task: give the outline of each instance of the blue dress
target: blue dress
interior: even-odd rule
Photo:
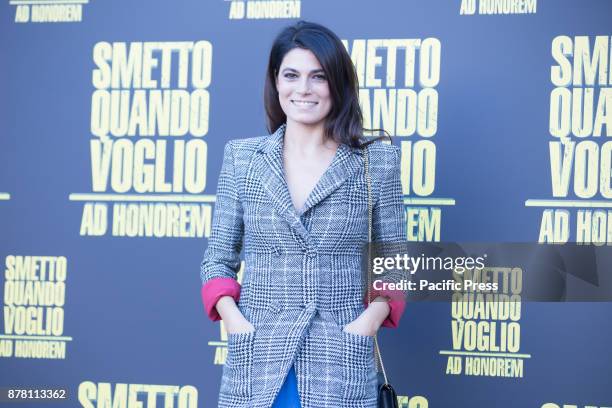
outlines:
[[[271,408],[301,408],[299,395],[297,387],[297,381],[293,365],[288,373],[288,374]]]

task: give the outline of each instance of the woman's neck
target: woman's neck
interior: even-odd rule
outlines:
[[[324,149],[335,149],[338,145],[334,140],[325,137],[323,123],[311,126],[287,120],[284,141],[284,151],[301,156],[312,156]]]

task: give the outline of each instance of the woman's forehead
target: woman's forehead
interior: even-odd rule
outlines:
[[[322,70],[321,65],[316,57],[312,51],[306,49],[298,48],[294,48],[285,55],[282,61],[281,65],[281,69],[288,68],[300,71],[313,71]]]

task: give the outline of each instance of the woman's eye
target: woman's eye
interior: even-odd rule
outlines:
[[[283,77],[292,79],[297,77],[297,75],[293,73],[287,73],[283,75],[285,76]],[[324,75],[316,74],[318,75],[314,75],[313,78],[320,80],[326,80],[326,76]]]

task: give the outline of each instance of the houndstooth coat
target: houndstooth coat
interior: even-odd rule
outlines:
[[[203,283],[215,278],[235,278],[240,263],[239,254],[244,245],[245,268],[238,307],[255,328],[255,332],[228,334],[228,356],[223,370],[218,407],[237,408],[241,407],[266,408],[271,406],[290,368],[294,363],[302,408],[375,407],[377,396],[376,374],[373,353],[373,337],[346,333],[341,329],[364,311],[361,281],[361,249],[368,236],[368,210],[363,151],[343,144],[339,146],[331,164],[308,197],[300,215],[294,209],[284,177],[282,149],[286,123],[271,135],[230,141],[226,144],[218,186],[211,236],[201,264],[201,276]],[[406,241],[405,220],[400,180],[399,149],[395,146],[377,142],[368,146],[372,182],[373,216],[373,241]]]

